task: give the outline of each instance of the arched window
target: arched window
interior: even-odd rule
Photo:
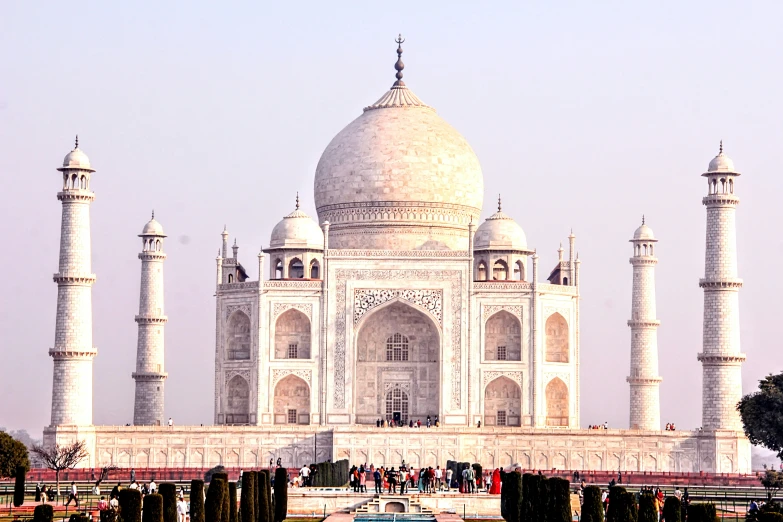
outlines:
[[[297,258],[293,258],[289,263],[288,272],[288,279],[299,278],[304,278],[304,266],[301,260]]]
[[[310,278],[313,279],[319,279],[320,277],[320,267],[318,261],[314,259],[314,260],[311,261],[310,266]]]
[[[238,311],[232,314],[228,322],[226,331],[227,349],[227,360],[250,360],[251,335],[250,333],[251,327],[250,319],[244,312]]]
[[[500,361],[504,360],[515,361],[521,361],[521,324],[518,318],[507,311],[499,311],[491,316],[486,322],[485,331],[485,359],[488,361]]]
[[[386,420],[395,420],[402,423],[408,423],[409,407],[409,396],[401,388],[395,387],[386,394]]]
[[[525,281],[525,269],[523,260],[517,260],[514,266],[514,280],[521,281]]]
[[[283,265],[282,261],[278,259],[275,263],[275,279],[282,279],[283,277]]]
[[[409,361],[409,341],[407,337],[398,333],[396,333],[387,339],[386,348],[386,361]]]
[[[493,280],[507,280],[508,276],[508,268],[505,262],[501,260],[499,260],[494,263],[493,268]]]
[[[229,381],[227,386],[226,409],[226,424],[249,424],[249,418],[250,388],[247,380],[237,374]]]
[[[275,322],[275,332],[274,336],[275,350],[275,358],[280,359],[309,359],[311,355],[311,323],[309,318],[302,312],[296,309],[289,309],[280,315]]]
[[[545,360],[548,362],[558,362],[565,363],[569,362],[569,334],[568,325],[564,317],[558,313],[553,313],[547,320],[545,324]]]
[[[486,281],[487,279],[487,267],[484,261],[480,261],[478,265],[477,276],[477,280],[482,281]]]
[[[564,277],[563,280],[563,285],[567,286],[569,284],[568,282],[568,278],[566,277]]]
[[[277,384],[274,391],[274,424],[310,424],[310,389],[307,383],[300,378],[294,375],[288,375]]]
[[[233,283],[233,274],[229,274],[228,277],[228,283]]]
[[[567,427],[569,424],[569,410],[568,389],[565,383],[559,378],[555,378],[546,385],[545,393],[547,406],[546,410],[547,414],[546,421],[546,426],[563,426]]]

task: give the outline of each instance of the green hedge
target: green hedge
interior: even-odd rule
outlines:
[[[219,465],[212,468],[205,473],[204,478],[204,482],[206,483],[210,483],[214,474],[217,473],[225,473],[225,468],[221,465]]]
[[[14,488],[13,505],[16,507],[20,507],[24,502],[25,490],[26,468],[23,466],[17,466],[15,472],[15,481]]]
[[[691,503],[687,509],[687,518],[688,522],[717,522],[719,521],[714,503]]]
[[[177,489],[175,483],[161,483],[158,487],[158,492],[161,496],[163,500],[163,518],[164,522],[177,522]]]
[[[142,522],[163,522],[163,510],[164,500],[162,495],[156,493],[144,496],[143,501]]]
[[[666,497],[663,508],[663,517],[666,522],[681,522],[681,508],[682,510],[681,501],[676,497],[672,495]]]
[[[581,522],[604,522],[604,511],[601,499],[601,489],[596,486],[592,485],[584,488],[583,495],[583,502],[581,514]]]
[[[42,504],[36,506],[34,510],[33,518],[33,522],[53,522],[53,506],[49,504]]]
[[[122,522],[141,522],[141,492],[136,489],[121,489],[119,497],[119,517]]]
[[[656,500],[652,493],[645,493],[640,496],[638,512],[638,522],[658,522],[658,511],[656,505]]]
[[[190,494],[190,522],[205,522],[204,486],[204,480],[195,479],[191,481]]]
[[[254,482],[255,487],[254,508],[254,518],[255,522],[259,522],[261,516],[260,513],[261,493],[260,484],[261,479],[261,475],[260,471],[256,472]]]
[[[764,512],[759,515],[759,522],[783,522],[783,514],[776,512],[769,511],[771,512]]]
[[[570,483],[567,479],[559,478],[551,478],[547,480],[549,488],[549,505],[547,511],[547,522],[572,522],[572,518],[570,495]]]
[[[222,522],[222,514],[224,502],[224,490],[222,486],[225,482],[224,480],[213,476],[208,488],[205,503],[205,522]]]
[[[229,522],[238,522],[237,505],[237,482],[232,481],[228,483],[229,510]]]
[[[242,480],[242,492],[240,502],[240,510],[241,522],[256,522],[255,517],[255,508],[256,488],[255,484],[256,476],[256,471],[248,471],[243,473]]]
[[[269,470],[262,470],[259,474],[259,503],[258,522],[272,522],[270,515],[270,503],[271,501],[269,493]]]
[[[522,476],[521,497],[522,496],[520,511],[520,518],[521,522],[533,522],[531,485],[533,479],[533,475],[529,473],[525,473]]]
[[[288,496],[287,498],[288,488],[288,473],[286,468],[278,468],[275,473],[274,497],[275,505],[275,522],[282,522],[287,518]]]
[[[503,473],[501,479],[501,516],[508,522],[520,522],[520,517],[521,505],[523,497],[522,486],[522,478],[521,473],[517,471],[507,473]]]

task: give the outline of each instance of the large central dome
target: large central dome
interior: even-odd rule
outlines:
[[[315,200],[319,221],[330,221],[329,248],[411,250],[417,249],[468,250],[468,225],[471,220],[478,222],[483,199],[483,177],[478,159],[464,137],[438,115],[434,109],[424,104],[401,80],[402,61],[397,59],[398,79],[389,91],[334,137],[321,156],[315,175]]]

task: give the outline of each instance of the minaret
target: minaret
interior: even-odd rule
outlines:
[[[138,325],[138,336],[136,370],[132,375],[135,384],[134,425],[163,425],[164,417],[164,380],[168,377],[164,370],[164,328],[167,318],[164,313],[163,261],[167,258],[162,248],[165,236],[162,226],[155,220],[153,211],[151,220],[145,225],[141,234],[142,242],[142,252],[137,255],[141,261],[141,276],[139,314],[134,318]]]
[[[97,353],[92,337],[92,318],[91,289],[96,279],[91,268],[90,205],[95,197],[90,188],[92,170],[88,157],[79,149],[77,136],[74,149],[65,156],[62,168],[56,169],[63,174],[63,188],[56,196],[62,203],[61,235],[58,273],[54,274],[54,280],[58,286],[55,339],[53,348],[48,351],[54,361],[51,426],[67,425],[88,426],[92,424],[92,377],[93,359]]]
[[[702,175],[708,179],[708,195],[701,200],[707,209],[705,265],[705,275],[699,284],[704,292],[703,351],[697,356],[703,367],[702,426],[705,430],[718,429],[742,431],[742,424],[736,406],[742,396],[741,375],[741,365],[746,356],[740,352],[740,334],[738,293],[742,285],[742,280],[738,278],[737,261],[735,211],[740,199],[735,194],[736,179],[740,174],[736,172],[732,161],[723,152],[723,146],[721,141],[719,153],[710,163],[707,172]]]
[[[630,374],[627,380],[630,384],[630,429],[660,431],[660,402],[659,385],[662,380],[658,375],[658,362],[657,329],[660,323],[656,318],[655,276],[654,271],[658,261],[654,254],[654,246],[657,242],[652,231],[645,223],[643,217],[641,226],[637,228],[630,242],[633,244],[633,255],[629,261],[633,268],[631,318],[627,323],[631,330],[631,341]]]

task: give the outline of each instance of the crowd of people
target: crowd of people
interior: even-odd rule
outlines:
[[[608,429],[608,422],[604,422],[603,424],[591,425],[587,426],[589,427],[587,428],[592,430],[595,429],[604,429],[604,430]]]
[[[426,428],[435,427],[440,427],[439,417],[437,415],[433,420],[431,416],[427,416],[424,425],[420,419],[415,420],[411,419],[408,420],[407,424],[403,421],[396,421],[393,419],[380,418],[376,420],[376,427],[405,427],[406,425],[410,428],[421,428],[423,424]]]
[[[665,431],[674,431],[676,430],[675,425],[674,423],[667,423],[665,429]]]

